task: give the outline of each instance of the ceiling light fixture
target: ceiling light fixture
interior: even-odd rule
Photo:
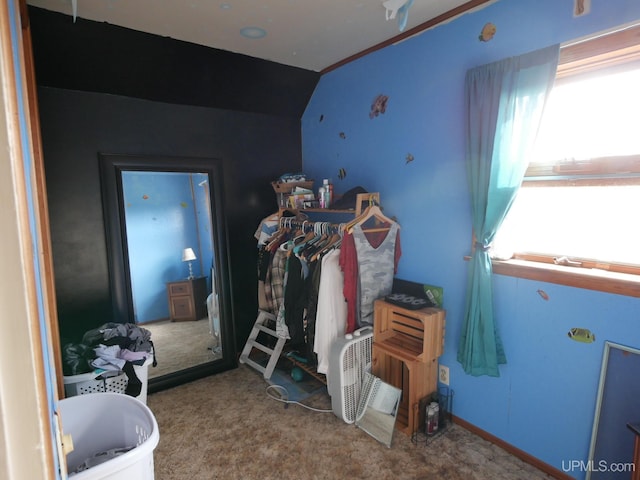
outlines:
[[[267,33],[265,30],[259,27],[245,27],[240,30],[240,33],[243,37],[251,39],[259,39],[265,37]]]

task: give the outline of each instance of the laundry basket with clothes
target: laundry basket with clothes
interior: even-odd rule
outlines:
[[[89,393],[106,392],[124,393],[146,402],[148,371],[148,365],[157,366],[157,361],[150,331],[134,324],[107,323],[97,328],[87,331],[83,336],[82,341],[77,344],[66,344],[63,348],[65,395],[72,396]]]

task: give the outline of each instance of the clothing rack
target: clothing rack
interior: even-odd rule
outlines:
[[[288,360],[295,366],[303,370],[308,374],[317,380],[327,386],[327,380],[326,375],[320,373],[313,367],[305,363],[285,354],[284,357]]]
[[[358,219],[363,214],[363,206],[371,206],[380,207],[380,192],[370,192],[368,193],[360,193],[356,195],[355,209],[353,211],[354,219],[346,223],[339,223],[323,221],[309,221],[304,211],[298,213],[298,216],[290,216],[288,217],[280,216],[279,223],[280,228],[296,228],[301,230],[305,233],[312,231],[319,233],[324,233],[333,234],[338,233],[342,235],[346,227]],[[336,211],[329,209],[310,209],[309,212],[324,213],[330,214],[333,213],[346,213],[342,210]],[[302,215],[306,218],[301,219],[298,217]],[[282,211],[277,214],[281,215]]]
[[[346,223],[336,223],[321,221],[300,220],[295,217],[281,217],[279,223],[280,228],[300,229],[304,234],[313,231],[317,233],[338,234],[342,234]]]
[[[272,252],[276,250],[291,251],[303,261],[314,261],[341,245],[345,232],[349,231],[349,227],[373,217],[378,223],[382,219],[395,224],[395,221],[384,217],[380,209],[380,193],[357,194],[355,210],[351,211],[354,218],[346,223],[310,220],[304,211],[299,212],[291,211],[296,215],[282,216],[282,211],[278,212],[277,230],[263,244],[266,250]],[[286,354],[285,342],[279,334],[281,317],[260,309],[255,324],[240,357],[240,363],[246,363],[262,372],[267,381],[271,375],[277,360],[281,356],[324,384],[327,384],[326,375],[318,372],[315,363],[308,364],[295,356],[292,351]],[[261,367],[251,361],[250,354],[254,348],[266,352],[269,357],[267,367]],[[278,340],[276,345],[271,349],[258,338],[260,332]],[[344,214],[345,211],[333,211],[329,209],[313,209],[314,212],[330,215],[334,213]],[[380,228],[378,224],[374,229],[368,228],[364,231],[379,232],[390,228]],[[299,239],[300,250],[296,250],[296,243]],[[320,235],[326,239],[315,242]],[[327,241],[326,237],[334,237]],[[275,327],[270,326],[276,321]]]

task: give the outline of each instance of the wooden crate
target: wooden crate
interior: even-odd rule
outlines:
[[[391,354],[406,361],[428,362],[442,355],[444,346],[445,320],[445,311],[438,308],[426,308],[418,310],[409,310],[381,300],[376,300],[374,307],[374,341],[380,344]]]
[[[281,193],[286,194],[290,193],[297,187],[301,187],[306,189],[313,190],[314,180],[307,180],[309,181],[291,182],[285,182],[275,181],[271,182],[272,187],[277,194]]]
[[[418,410],[421,399],[433,393],[437,388],[437,373],[438,365],[437,358],[430,362],[404,361],[390,354],[374,342],[372,348],[372,373],[383,381],[403,390],[396,420],[396,428],[406,434],[411,435],[418,430],[418,420],[420,416]]]
[[[419,408],[420,400],[437,390],[437,380],[438,358],[443,352],[445,319],[445,311],[437,308],[427,308],[419,310],[410,310],[399,307],[378,299],[374,306],[374,332],[372,354],[372,373],[382,380],[402,390],[402,397],[397,416],[396,428],[409,436],[418,430]]]

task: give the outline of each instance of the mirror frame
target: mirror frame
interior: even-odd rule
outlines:
[[[611,459],[596,458],[598,444],[606,441],[600,437],[601,433],[601,417],[603,410],[607,410],[611,411],[611,387],[607,385],[607,378],[610,371],[610,363],[612,350],[619,351],[621,355],[640,355],[640,349],[623,345],[609,341],[605,341],[597,393],[597,398],[588,456],[588,465],[593,465],[596,469],[588,468],[586,472],[585,480],[591,480],[593,475],[599,477],[601,473],[598,469],[600,462],[605,461],[608,465],[612,465]],[[628,395],[631,392],[615,392],[622,396]],[[634,377],[634,372],[627,372],[628,377]],[[628,471],[624,470],[620,471],[622,477],[622,472],[626,472],[626,478],[629,478]],[[633,459],[629,457],[628,461],[631,463]],[[628,429],[621,427],[626,432]]]
[[[134,323],[134,311],[131,286],[122,184],[122,173],[126,171],[147,171],[197,173],[206,173],[209,177],[210,186],[209,190],[214,251],[215,284],[217,289],[220,313],[220,326],[223,358],[150,379],[147,390],[151,393],[237,367],[232,303],[227,231],[224,213],[224,202],[222,160],[214,158],[188,157],[178,157],[162,155],[131,155],[98,153],[109,275],[109,283],[113,313],[113,321],[119,323]],[[160,351],[158,361],[162,361],[162,355]]]

